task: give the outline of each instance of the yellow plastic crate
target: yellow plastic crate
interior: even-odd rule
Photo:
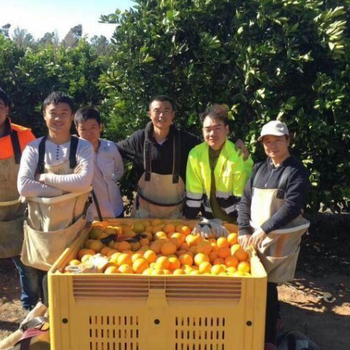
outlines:
[[[50,306],[51,350],[263,350],[264,340],[267,275],[254,251],[250,252],[252,277],[169,275],[152,276],[116,274],[112,275],[96,274],[62,274],[61,272],[70,260],[74,258],[88,237],[89,230],[85,229],[70,247],[61,256],[49,272],[49,300]],[[141,220],[116,219],[110,220],[111,224],[136,222]]]

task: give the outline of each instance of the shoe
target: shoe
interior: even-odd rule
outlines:
[[[270,343],[265,343],[264,350],[277,350],[277,348],[274,344]]]

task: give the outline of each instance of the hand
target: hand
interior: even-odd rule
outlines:
[[[239,155],[242,155],[243,153],[243,160],[246,161],[249,157],[250,154],[247,148],[244,143],[241,139],[238,139],[235,144],[235,148],[239,153]]]
[[[200,235],[204,238],[208,238],[211,236],[212,232],[211,233],[211,228],[209,225],[209,221],[205,219],[204,220],[198,223],[194,228],[192,232],[193,235]]]
[[[209,220],[211,228],[212,228],[211,232],[216,235],[217,239],[219,237],[227,237],[228,235],[227,229],[223,226],[222,225],[222,220],[218,219],[211,219],[213,220]]]
[[[39,182],[44,184],[45,182],[46,174],[36,174],[35,176],[35,180]]]
[[[239,235],[238,238],[238,242],[245,251],[248,248],[249,244],[248,245],[251,236],[253,235],[250,234],[247,234],[243,235]]]
[[[261,245],[262,241],[267,237],[266,233],[260,228],[256,230],[255,231],[251,236],[248,243],[249,245],[253,245],[254,248],[257,249],[257,247]]]

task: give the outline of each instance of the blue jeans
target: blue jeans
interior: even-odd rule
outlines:
[[[18,271],[19,275],[21,290],[21,301],[23,308],[27,310],[31,310],[37,303],[42,296],[42,279],[46,272],[35,269],[35,268],[24,265],[20,259],[20,255],[12,258],[13,261]]]

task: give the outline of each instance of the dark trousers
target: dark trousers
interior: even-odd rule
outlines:
[[[266,317],[265,340],[265,342],[269,343],[276,344],[277,330],[277,325],[279,314],[279,304],[278,297],[277,284],[275,283],[268,282],[267,287],[267,298]]]

